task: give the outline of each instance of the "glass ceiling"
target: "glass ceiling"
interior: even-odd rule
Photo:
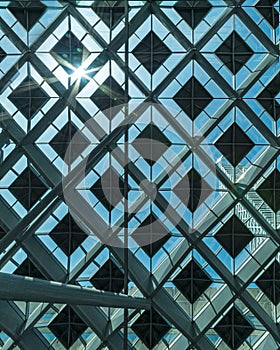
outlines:
[[[49,349],[110,349],[173,349],[223,350],[232,349],[276,350],[280,348],[279,324],[280,320],[280,172],[280,113],[279,0],[114,1],[70,0],[1,0],[0,5],[0,146],[0,281],[4,274],[33,277],[34,292],[47,291],[38,302],[24,289],[18,289],[18,296],[4,297],[0,284],[0,349],[44,350]],[[85,305],[83,300],[74,302],[77,285],[83,291],[102,291],[130,297],[125,307],[117,307],[113,295],[109,306],[101,301],[108,295],[98,293],[100,304]],[[64,305],[50,288],[49,280],[67,284],[72,295]],[[149,307],[132,307],[130,301],[148,301]]]

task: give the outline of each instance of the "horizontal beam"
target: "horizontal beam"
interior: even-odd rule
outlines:
[[[94,290],[72,285],[68,285],[63,283],[42,280],[34,278],[14,275],[12,274],[0,273],[0,299],[4,300],[32,302],[39,302],[58,303],[74,305],[84,305],[108,307],[134,309],[150,309],[151,305],[151,301],[143,298],[136,298],[129,296],[108,292]]]

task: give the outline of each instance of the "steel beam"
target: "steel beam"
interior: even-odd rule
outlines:
[[[0,329],[2,330],[14,340],[16,344],[18,344],[22,350],[29,350],[33,348],[45,350],[49,349],[53,349],[47,341],[42,336],[36,329],[31,329],[20,339],[18,338],[21,330],[24,326],[25,320],[24,316],[16,306],[13,306],[13,304],[3,300],[0,300]]]
[[[150,299],[136,298],[124,295],[119,295],[115,293],[94,290],[52,281],[47,281],[34,278],[14,275],[12,274],[0,273],[0,299],[4,300],[32,302],[63,303],[74,305],[85,305],[109,307],[119,308],[144,309],[150,309],[151,305]]]

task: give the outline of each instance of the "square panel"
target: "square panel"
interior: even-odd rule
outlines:
[[[232,258],[236,258],[242,251],[252,240],[254,236],[248,228],[240,220],[236,215],[233,215],[221,228],[215,235],[216,240],[220,243],[225,250],[229,253]]]
[[[117,1],[111,6],[107,6],[110,4],[108,3],[104,3],[96,0],[92,6],[92,8],[96,14],[100,17],[109,28],[115,28],[119,23],[125,16],[125,6],[124,1]]]
[[[179,290],[192,304],[196,302],[205,291],[209,288],[212,283],[210,276],[199,266],[195,260],[191,260],[185,268],[183,268],[181,272],[172,280],[173,283]]]
[[[257,285],[268,298],[274,305],[278,305],[280,301],[280,265],[278,261],[274,261],[262,274],[255,282]]]
[[[253,149],[254,145],[252,141],[240,127],[235,123],[230,126],[222,136],[216,141],[215,145],[219,150],[227,159],[235,168],[247,154]]]
[[[192,213],[197,209],[199,205],[203,203],[209,196],[214,191],[211,187],[193,167],[180,181],[174,188],[173,191],[188,208]]]
[[[97,181],[91,186],[90,190],[97,198],[101,203],[108,211],[112,211],[124,197],[124,182],[121,176],[111,167],[105,171]]]
[[[129,68],[145,85],[146,89],[150,90],[156,88],[167,76],[183,58],[186,54],[186,51],[182,45],[174,35],[155,14],[152,14],[141,24],[129,38]],[[124,58],[122,53],[125,49],[124,45],[119,49],[119,54],[122,59]]]
[[[117,293],[119,293],[123,290],[125,281],[124,274],[116,264],[110,259],[106,261],[92,277],[90,281],[94,287],[100,290],[112,292]]]
[[[69,349],[77,340],[84,332],[88,327],[74,311],[70,306],[66,306],[54,319],[49,325],[48,327],[50,330],[57,338],[63,345],[65,348]]]
[[[28,76],[23,80],[20,84],[9,96],[10,101],[14,104],[19,111],[26,117],[24,118],[30,119],[48,102],[49,98],[47,94],[32,77]]]
[[[191,137],[198,133],[206,132],[208,127],[211,125],[214,119],[218,119],[223,110],[224,106],[228,104],[228,97],[224,90],[219,87],[218,83],[212,79],[206,70],[196,60],[192,60],[182,68],[167,85],[158,97],[159,100],[172,115],[184,130],[188,131]]]
[[[84,232],[78,225],[70,214],[67,214],[53,229],[49,234],[49,235],[66,255],[69,256],[81,245],[88,236]]]
[[[126,101],[125,93],[123,89],[116,81],[111,75],[102,84],[90,97],[93,102],[100,110],[104,112],[107,117],[112,120],[120,110],[122,106]],[[128,102],[130,98],[128,95]],[[115,107],[119,106],[119,108]]]
[[[172,52],[160,39],[152,30],[146,35],[138,45],[134,48],[132,52],[134,55],[149,72],[150,74],[154,74],[157,70],[166,60],[170,56]]]
[[[170,237],[169,232],[166,228],[152,212],[138,227],[132,234],[131,236],[144,251],[147,255],[151,258],[163,247]],[[153,243],[148,244],[146,243],[150,241]]]
[[[62,65],[68,74],[72,74],[75,70],[75,69],[79,68],[89,55],[89,52],[79,39],[69,30],[58,42],[52,49],[51,53],[60,65]]]
[[[58,100],[58,95],[48,82],[43,78],[44,74],[40,74],[38,70],[28,61],[27,61],[18,68],[16,74],[13,74],[11,78],[12,82],[8,85],[7,89],[3,90],[0,94],[1,98],[1,104],[8,115],[10,117],[18,124],[23,131],[27,132],[34,128],[38,123],[42,119]],[[2,60],[4,64],[6,59]]]
[[[34,2],[35,1],[28,1],[24,2],[16,1],[11,1],[8,7],[9,10],[13,15],[21,24],[24,28],[28,31],[33,27],[43,14],[45,12],[46,8],[46,7],[42,2],[38,1]]]
[[[279,2],[276,0],[259,0],[256,5],[256,8],[271,26],[275,29],[279,26],[279,13],[274,6],[275,5]]]
[[[215,327],[214,329],[228,346],[232,349],[236,350],[240,348],[240,347],[251,334],[254,330],[252,326],[236,307],[234,306],[222,319]]]
[[[206,16],[209,12],[212,7],[211,3],[209,1],[205,0],[198,0],[200,1],[193,2],[189,2],[179,1],[175,4],[174,8],[180,15],[188,24],[192,29],[195,29],[198,25]]]
[[[230,69],[233,74],[237,74],[240,70],[254,54],[253,50],[246,43],[236,31],[233,31],[228,37],[218,48],[215,53],[224,64]]]
[[[67,122],[50,141],[49,144],[56,152],[67,164],[71,164],[85,149],[89,145],[89,141],[83,134],[79,132],[78,128],[71,122]],[[76,143],[75,146],[68,150],[69,144],[78,131],[79,135],[79,143]],[[68,151],[67,156],[66,155],[67,149]]]
[[[93,62],[98,58],[99,54],[103,51],[103,47],[91,36],[77,19],[70,15],[65,17],[57,27],[55,32],[48,36],[36,51],[36,55],[48,68],[63,86],[67,89],[69,84],[71,85],[78,81],[76,88],[75,94],[77,94],[81,80],[83,80],[83,85],[102,67],[96,68]],[[100,65],[100,61],[96,61],[99,67]]]
[[[278,170],[274,170],[262,183],[257,189],[256,191],[261,197],[271,208],[274,212],[276,212],[280,210],[280,174]]]
[[[48,188],[47,186],[30,167],[27,167],[16,179],[9,187],[10,192],[17,198],[26,210],[30,210],[38,201],[44,195]]]
[[[132,324],[131,328],[146,346],[151,349],[156,346],[159,342],[170,329],[171,328],[165,320],[153,309],[151,311],[147,311],[143,312],[139,318]]]
[[[254,31],[252,32],[248,24],[237,14],[233,14],[215,33],[205,44],[201,51],[202,54],[210,65],[211,64],[217,72],[218,71],[227,84],[231,85],[232,89],[243,89],[250,85],[250,76],[254,71],[256,75],[261,71],[260,67],[265,64],[269,53],[269,51],[263,43],[258,39],[258,32]],[[245,5],[243,9],[248,9]]]
[[[194,120],[208,105],[213,99],[211,95],[200,83],[195,77],[192,77],[177,93],[173,98],[185,113],[189,115],[192,120]]]
[[[171,145],[171,142],[157,126],[153,124],[150,124],[146,126],[134,140],[132,143],[133,146],[137,151],[147,162],[151,166],[153,166]]]

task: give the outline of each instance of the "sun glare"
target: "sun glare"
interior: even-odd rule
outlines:
[[[87,76],[87,72],[81,65],[80,67],[76,69],[72,75],[72,78],[76,79],[80,79]]]

